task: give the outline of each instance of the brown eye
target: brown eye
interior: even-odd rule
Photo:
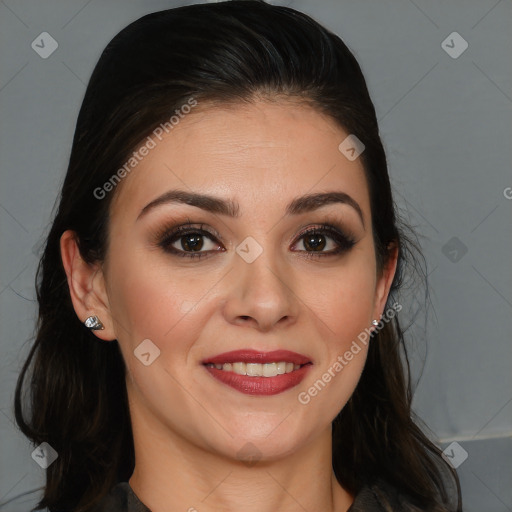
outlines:
[[[180,257],[197,258],[205,257],[210,253],[225,250],[218,241],[219,236],[201,227],[197,228],[189,225],[183,225],[166,231],[159,238],[158,245],[166,252]],[[329,225],[321,225],[321,226],[308,229],[301,234],[293,246],[298,246],[301,242],[303,249],[295,249],[295,252],[304,253],[305,256],[318,258],[338,255],[347,251],[356,243],[352,237],[346,234],[339,228]]]
[[[204,244],[203,239],[204,235],[195,233],[188,234],[180,236],[181,242],[181,246],[183,250],[188,251],[200,251]]]
[[[304,238],[303,242],[304,246],[306,250],[319,251],[323,250],[327,244],[326,240],[326,236],[320,233],[311,233],[302,237]]]
[[[328,225],[324,225],[310,229],[302,233],[299,237],[305,250],[299,252],[305,252],[308,257],[319,257],[337,255],[347,251],[355,245],[355,241],[352,237],[345,234],[338,228]]]
[[[188,226],[181,226],[165,234],[160,241],[158,245],[163,248],[166,252],[182,257],[198,258],[206,256],[210,252],[219,250],[220,244],[217,243],[215,235],[204,229],[200,228],[195,228]]]

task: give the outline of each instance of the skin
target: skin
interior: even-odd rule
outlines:
[[[306,405],[299,402],[297,394],[310,388],[373,320],[381,318],[396,266],[396,250],[381,273],[377,273],[368,189],[361,160],[349,161],[337,148],[348,134],[332,120],[307,106],[287,101],[271,102],[259,100],[250,105],[200,108],[185,117],[137,166],[116,189],[111,209],[108,254],[103,264],[86,265],[81,258],[70,230],[61,237],[61,252],[76,313],[82,321],[92,314],[99,316],[106,329],[94,332],[101,340],[118,340],[128,370],[126,379],[137,461],[130,483],[136,494],[153,512],[174,510],[267,512],[307,510],[346,511],[355,499],[335,479],[332,469],[331,422],[353,394],[368,355],[366,346]],[[284,348],[309,356],[313,364],[303,383],[274,396],[252,396],[241,393],[214,379],[200,362],[207,357],[244,347],[267,351]],[[170,223],[185,224],[188,218],[195,226],[219,233],[222,240],[202,238],[207,256],[200,259],[181,258],[164,251],[155,241],[156,233]],[[343,254],[307,259],[302,230],[333,221],[354,236],[356,244]],[[172,188],[200,192],[239,202],[240,218],[210,213],[186,204],[169,203],[153,208],[136,220],[145,205]],[[285,216],[285,206],[293,199],[306,193],[341,191],[350,195],[362,209],[364,225],[353,207],[338,203],[295,216]],[[248,235],[255,239],[264,252],[249,264],[234,251]],[[135,348],[147,338],[160,349],[160,356],[146,367],[134,355]],[[253,447],[256,464],[248,464],[236,454],[243,448]],[[338,246],[328,232],[325,240],[324,254]],[[172,246],[184,251],[180,238]]]

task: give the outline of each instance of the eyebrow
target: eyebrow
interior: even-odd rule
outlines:
[[[231,200],[226,200],[213,196],[180,190],[170,190],[150,202],[142,209],[137,218],[137,221],[151,210],[161,205],[171,203],[178,203],[190,205],[212,213],[224,215],[235,218],[240,217],[240,209],[239,204]],[[307,194],[296,198],[289,203],[286,208],[286,215],[297,215],[313,211],[327,205],[339,203],[349,205],[356,211],[364,227],[364,219],[362,211],[359,205],[351,196],[344,192],[338,191],[331,191],[331,192]]]

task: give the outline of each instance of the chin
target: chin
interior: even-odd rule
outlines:
[[[229,438],[228,445],[229,456],[239,460],[262,460],[271,461],[284,458],[292,454],[297,451],[307,443],[310,437],[302,426],[302,431],[294,430],[292,425],[284,425],[286,421],[283,422],[281,417],[281,423],[273,424],[270,429],[266,423],[265,426],[255,424],[253,419],[251,424],[247,424],[245,428],[240,428],[230,431],[234,438]]]

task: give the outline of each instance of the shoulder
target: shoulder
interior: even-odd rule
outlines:
[[[419,508],[410,497],[400,492],[399,490],[383,480],[381,480],[371,485],[364,486],[357,494],[352,505],[347,512],[425,512],[425,508]],[[444,508],[436,508],[433,512],[449,512],[449,510]]]
[[[128,482],[120,482],[113,487],[110,491],[96,506],[91,512],[151,512],[137,497],[131,488]]]
[[[392,487],[382,482],[371,485],[365,485],[356,495],[353,503],[347,512],[385,512],[395,510],[399,499],[397,491]]]

